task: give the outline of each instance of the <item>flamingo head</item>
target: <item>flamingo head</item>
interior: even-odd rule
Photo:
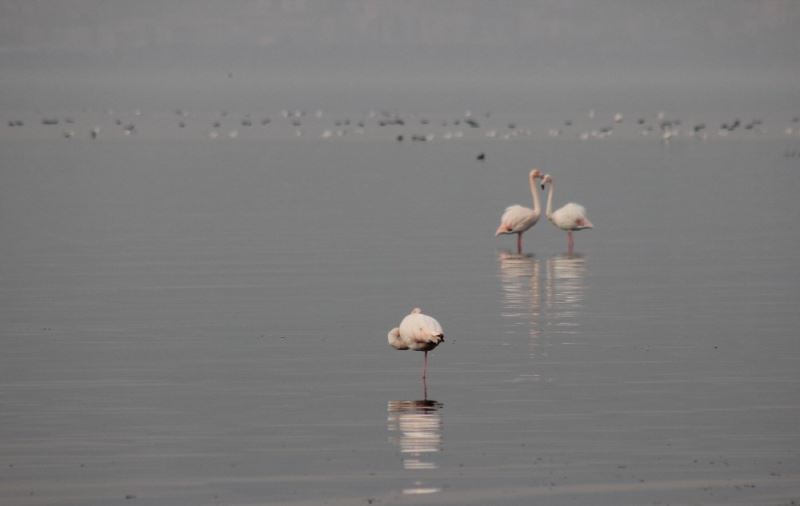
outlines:
[[[543,174],[540,169],[536,168],[535,168],[531,170],[529,174],[529,178],[533,181],[534,181],[543,177]]]
[[[422,312],[422,311],[419,307],[415,307],[411,312],[411,314],[421,314]]]
[[[553,179],[551,175],[547,174],[543,176],[541,187],[543,190],[547,184],[552,184]]]

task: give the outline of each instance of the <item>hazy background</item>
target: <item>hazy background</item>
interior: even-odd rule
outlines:
[[[181,105],[196,108],[218,100],[231,106],[271,100],[285,102],[304,95],[345,107],[370,101],[409,105],[411,96],[394,97],[401,90],[440,94],[433,102],[443,108],[463,106],[458,99],[492,92],[501,107],[518,108],[522,99],[560,107],[593,94],[590,101],[607,101],[623,93],[626,101],[653,102],[637,96],[644,89],[666,99],[685,91],[683,101],[701,95],[703,104],[733,91],[762,93],[785,106],[787,97],[794,97],[800,76],[800,3],[790,0],[679,1],[646,3],[629,0],[603,1],[512,1],[268,0],[234,1],[187,0],[130,2],[91,0],[7,0],[0,3],[0,107],[10,108],[102,105],[106,106]],[[336,90],[364,91],[362,97],[337,96]],[[742,98],[734,96],[717,106],[725,110]],[[325,90],[336,97],[326,101]],[[430,107],[422,98],[419,107]]]

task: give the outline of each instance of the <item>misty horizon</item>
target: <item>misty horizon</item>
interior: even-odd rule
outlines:
[[[390,2],[383,0],[336,2],[297,0],[241,2],[185,1],[128,3],[75,0],[57,3],[25,0],[0,3],[0,65],[13,69],[34,65],[85,65],[113,70],[115,60],[150,69],[175,66],[228,67],[255,65],[297,69],[308,67],[333,70],[343,66],[365,73],[393,71],[457,71],[462,74],[500,71],[523,75],[527,72],[636,76],[658,75],[664,77],[676,72],[709,76],[760,73],[797,76],[800,69],[796,56],[800,50],[800,5],[787,0],[642,4],[628,1],[607,2],[466,2],[447,0],[436,2]]]
[[[61,2],[16,0],[0,3],[0,108],[13,110],[88,107],[179,107],[210,108],[291,107],[310,103],[309,107],[357,109],[387,107],[446,110],[482,106],[502,110],[578,109],[603,105],[622,108],[706,108],[718,111],[737,111],[750,106],[780,111],[799,101],[796,83],[800,77],[800,3],[784,0],[661,3],[562,1],[522,2],[453,1],[423,2],[290,0],[241,2],[187,1],[123,3],[80,0]]]

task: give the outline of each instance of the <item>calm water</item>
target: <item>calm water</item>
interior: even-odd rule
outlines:
[[[800,158],[785,156],[798,142],[766,139],[662,142],[651,140],[397,143],[381,139],[334,142],[319,140],[25,140],[5,140],[0,147],[0,502],[17,505],[485,504],[705,504],[784,505],[800,498],[800,272],[798,265]],[[596,229],[576,233],[576,255],[566,256],[566,235],[543,220],[524,237],[525,255],[510,254],[514,239],[492,237],[503,208],[514,203],[531,205],[525,175],[534,165],[555,176],[557,206],[573,199],[586,206]],[[427,401],[420,380],[422,353],[394,351],[385,336],[416,305],[440,320],[448,340],[431,354]]]

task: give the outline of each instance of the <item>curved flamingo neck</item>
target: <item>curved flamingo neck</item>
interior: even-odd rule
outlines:
[[[537,187],[536,178],[531,176],[530,181],[530,187],[532,195],[534,208],[533,209],[535,215],[538,216],[541,214],[541,206],[539,194]]]
[[[546,208],[546,215],[548,219],[552,219],[552,202],[554,190],[554,185],[552,181],[549,184],[547,201]]]

